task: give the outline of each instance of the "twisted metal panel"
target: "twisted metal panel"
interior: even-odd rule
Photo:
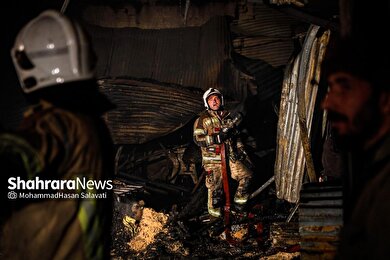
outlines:
[[[326,31],[319,36],[320,26],[311,26],[306,37],[302,52],[290,62],[285,74],[282,90],[281,102],[279,114],[277,141],[277,153],[275,165],[275,180],[277,191],[277,197],[295,203],[299,201],[299,195],[305,170],[306,158],[305,153],[311,153],[303,150],[302,141],[309,142],[311,133],[312,120],[317,96],[318,84],[320,77],[320,66],[324,56],[329,37],[330,31]],[[301,117],[302,122],[306,123],[307,131],[302,131],[299,126],[298,105],[300,102],[305,115]],[[308,135],[306,139],[301,137],[302,132]],[[305,144],[310,148],[310,143]]]

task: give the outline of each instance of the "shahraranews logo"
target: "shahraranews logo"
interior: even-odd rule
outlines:
[[[8,188],[10,190],[35,190],[39,189],[48,190],[50,189],[55,190],[62,190],[66,189],[71,190],[78,190],[93,189],[97,190],[102,189],[107,189],[111,190],[113,187],[112,180],[106,180],[102,181],[90,180],[84,177],[82,178],[77,177],[73,180],[41,180],[38,175],[34,178],[36,179],[24,180],[19,177],[11,177],[7,180],[9,185]]]
[[[10,199],[62,199],[95,198],[107,198],[106,190],[111,190],[113,187],[112,180],[91,180],[84,177],[81,178],[77,177],[72,180],[41,180],[38,175],[34,179],[24,180],[19,177],[12,177],[8,178],[8,190],[9,188],[8,197]],[[46,193],[42,192],[46,190],[51,192]],[[16,189],[20,192],[15,192]]]

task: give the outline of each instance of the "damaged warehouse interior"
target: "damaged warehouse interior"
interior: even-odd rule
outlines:
[[[5,35],[2,51],[4,74],[0,98],[0,129],[16,129],[28,104],[18,86],[18,82],[9,53],[20,28],[44,10],[55,9],[78,21],[90,36],[97,59],[96,73],[100,92],[106,95],[116,107],[103,115],[114,144],[113,209],[110,252],[110,259],[147,259],[154,258],[175,259],[335,259],[340,242],[340,232],[343,226],[343,201],[345,197],[342,174],[346,163],[340,151],[334,148],[328,116],[321,106],[328,90],[328,84],[322,73],[322,65],[331,42],[336,35],[351,32],[358,20],[369,29],[378,21],[364,20],[365,6],[356,4],[351,0],[217,0],[213,1],[197,0],[87,0],[43,1],[34,4],[18,0],[7,10],[14,15],[12,26],[3,24]],[[205,109],[203,94],[210,88],[215,88],[222,92],[226,110],[242,115],[242,122],[236,126],[253,169],[249,198],[244,209],[232,204],[225,198],[221,217],[211,217],[208,212],[208,191],[205,184],[207,173],[203,166],[201,149],[194,141],[194,122]],[[232,194],[239,184],[229,176],[228,188]]]

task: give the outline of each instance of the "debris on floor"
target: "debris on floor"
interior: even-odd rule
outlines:
[[[210,218],[207,212],[205,197],[201,193],[206,191],[199,188],[199,194],[194,194],[191,201],[174,204],[169,208],[157,209],[148,206],[159,204],[150,201],[144,202],[132,194],[128,194],[115,201],[115,213],[113,223],[113,234],[112,259],[145,259],[165,257],[169,258],[184,258],[193,257],[202,259],[219,258],[256,259],[299,259],[299,245],[293,244],[298,240],[293,237],[298,234],[296,218],[293,218],[291,224],[279,224],[287,219],[291,206],[279,201],[274,198],[255,202],[249,205],[245,213],[232,211],[230,215],[230,224],[226,227],[224,218]],[[291,237],[284,237],[280,235],[280,229],[287,225],[291,230]]]
[[[138,227],[139,231],[129,242],[128,244],[131,250],[138,252],[145,250],[147,246],[155,242],[155,236],[161,232],[167,233],[167,229],[165,226],[168,219],[168,215],[163,213],[159,213],[150,208],[144,208],[143,215]]]
[[[262,257],[261,260],[288,260],[299,259],[300,255],[300,253],[298,252],[291,253],[281,252],[275,253],[277,254]]]

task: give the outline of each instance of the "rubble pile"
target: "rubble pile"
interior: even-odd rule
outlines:
[[[264,202],[264,205],[254,204],[246,216],[232,212],[230,229],[226,229],[223,218],[210,219],[206,208],[200,209],[197,215],[190,217],[180,214],[188,205],[173,205],[171,209],[159,212],[152,208],[146,207],[137,207],[142,209],[142,214],[138,211],[134,210],[140,203],[136,201],[130,201],[128,206],[121,206],[121,211],[117,213],[114,222],[116,232],[113,239],[112,254],[112,259],[146,259],[164,257],[184,258],[193,257],[202,259],[219,258],[258,259],[299,259],[299,245],[286,246],[282,243],[274,244],[275,239],[284,239],[277,236],[278,230],[274,231],[274,223],[287,218],[288,210],[274,205],[267,205],[273,202]],[[129,223],[135,223],[136,228],[129,228]],[[135,221],[128,220],[138,218],[139,216],[143,216]],[[268,211],[274,208],[275,212]]]
[[[165,233],[169,232],[165,226],[168,219],[168,215],[163,213],[158,213],[150,208],[145,208],[143,211],[143,215],[141,220],[139,224],[139,232],[130,240],[128,244],[131,250],[138,252],[145,250],[147,246],[155,242],[155,236],[161,232]]]

